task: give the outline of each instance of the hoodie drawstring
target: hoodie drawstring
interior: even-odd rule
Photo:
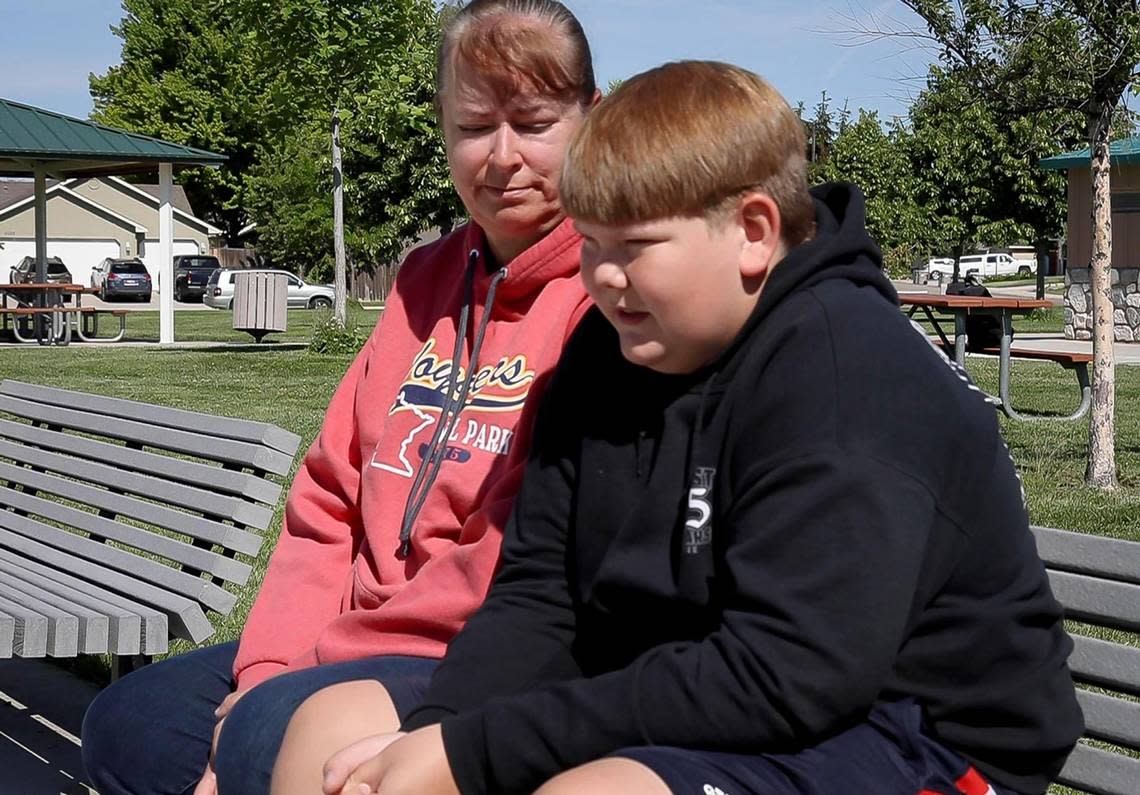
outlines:
[[[476,373],[478,357],[492,312],[497,285],[507,276],[507,268],[500,268],[491,278],[483,313],[476,331],[467,371],[455,391],[461,368],[462,352],[467,333],[473,300],[475,272],[481,252],[473,249],[470,253],[466,272],[463,304],[461,309],[444,402],[435,432],[421,461],[407,499],[401,525],[398,555],[405,559],[410,553],[412,528],[439,473],[447,448],[447,442],[463,408]]]

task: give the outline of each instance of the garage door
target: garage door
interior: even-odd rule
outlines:
[[[156,286],[158,286],[158,260],[159,244],[158,240],[147,239],[143,244],[141,257],[152,277]],[[196,241],[190,240],[177,240],[173,240],[173,256],[184,255],[197,255],[201,253]]]
[[[47,257],[55,256],[61,259],[71,272],[73,281],[80,284],[90,284],[91,270],[106,257],[121,257],[119,242],[112,240],[61,240],[48,238],[47,243]],[[35,256],[35,244],[33,239],[21,238],[2,238],[3,248],[0,248],[0,280],[6,283],[10,280],[10,269],[25,256]]]

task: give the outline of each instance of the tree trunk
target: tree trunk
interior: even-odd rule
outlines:
[[[339,107],[333,109],[332,120],[332,157],[333,179],[334,243],[335,266],[334,271],[334,319],[343,328],[347,322],[346,299],[346,260],[344,240],[343,205],[343,182],[340,131]]]
[[[1093,324],[1093,351],[1095,359],[1093,369],[1091,415],[1089,430],[1089,455],[1086,473],[1086,484],[1107,490],[1117,488],[1114,440],[1114,329],[1111,287],[1112,239],[1110,189],[1109,137],[1114,104],[1101,102],[1090,116],[1089,134],[1091,149],[1093,236],[1090,269]]]

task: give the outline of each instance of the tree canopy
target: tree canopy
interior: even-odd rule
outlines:
[[[328,264],[332,249],[332,172],[328,131],[333,111],[339,109],[343,124],[346,241],[349,258],[358,268],[388,262],[428,226],[450,227],[462,210],[450,184],[433,105],[434,53],[440,30],[436,6],[429,0],[226,0],[124,0],[124,18],[113,30],[123,42],[121,62],[90,81],[98,121],[227,154],[225,167],[184,172],[179,177],[199,213],[225,230],[231,241],[248,221],[257,221],[260,251],[277,262],[304,273]]]

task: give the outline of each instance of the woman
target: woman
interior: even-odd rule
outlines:
[[[501,532],[520,480],[532,422],[543,385],[587,302],[577,274],[580,240],[558,205],[557,181],[565,146],[597,98],[588,44],[577,20],[554,0],[474,0],[451,21],[442,39],[437,68],[437,103],[453,182],[472,221],[408,256],[381,322],[347,373],[290,491],[283,531],[240,641],[199,650],[140,670],[108,688],[93,703],[83,723],[83,752],[91,783],[104,795],[129,792],[267,792],[273,763],[292,712],[312,693],[342,682],[369,718],[368,733],[397,727],[449,641],[486,595],[498,556]],[[362,735],[362,728],[345,719],[327,727],[329,754]]]

